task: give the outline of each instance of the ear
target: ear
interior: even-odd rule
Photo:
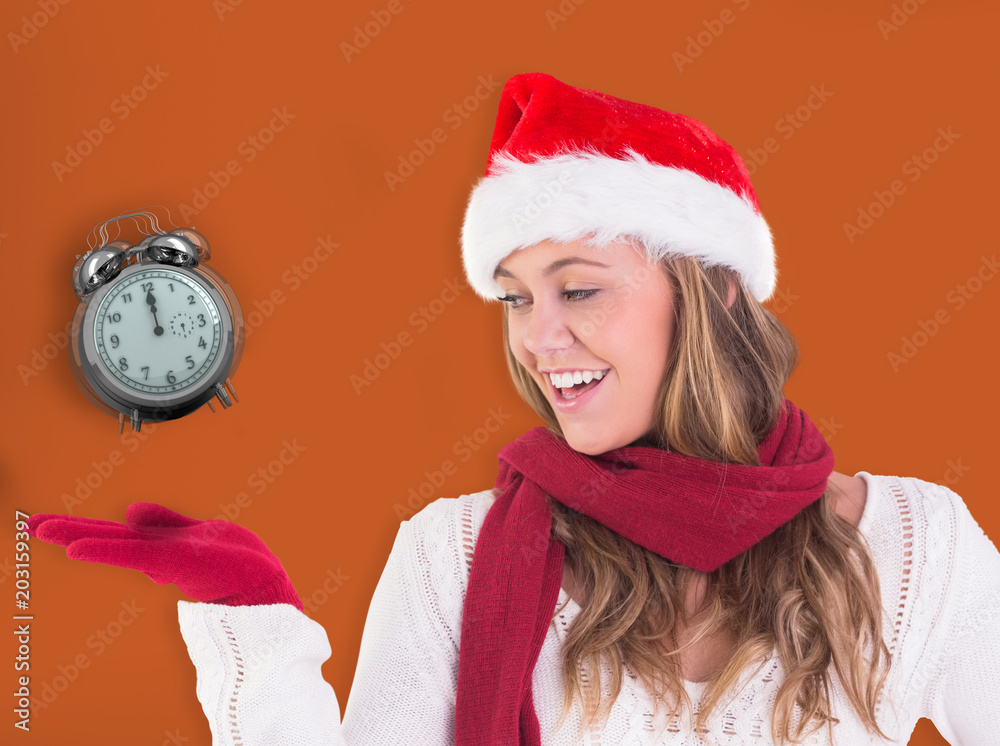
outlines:
[[[726,301],[727,308],[730,308],[735,300],[737,292],[736,282],[735,277],[731,276],[729,278],[729,288],[727,302]]]

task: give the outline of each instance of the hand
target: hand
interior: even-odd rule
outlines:
[[[154,317],[154,334],[158,336],[163,335],[163,328],[159,325],[156,314],[157,309],[155,305],[156,301],[150,289],[147,293],[146,301]]]
[[[54,514],[35,514],[28,519],[29,533],[41,540],[66,546],[69,559],[103,563],[140,570],[158,584],[175,583],[181,591],[198,601],[236,606],[288,603],[303,611],[303,605],[280,562],[254,533],[233,523],[217,520],[201,521],[186,517],[154,503],[134,503],[128,507],[125,523]]]

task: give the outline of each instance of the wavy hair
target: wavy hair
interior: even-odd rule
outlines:
[[[674,720],[693,707],[684,687],[679,654],[705,637],[720,631],[736,644],[729,662],[710,676],[693,728],[699,731],[738,683],[744,670],[777,654],[785,670],[772,713],[771,734],[775,744],[797,743],[826,725],[832,738],[835,722],[831,707],[832,670],[867,730],[888,739],[876,721],[877,704],[890,667],[890,655],[881,634],[882,607],[877,574],[866,543],[857,528],[834,511],[830,484],[823,496],[766,538],[707,575],[673,563],[549,497],[554,536],[566,545],[566,559],[584,594],[581,611],[570,625],[561,658],[565,692],[561,723],[577,696],[583,701],[584,729],[605,719],[620,692],[626,665]],[[636,443],[726,463],[759,465],[757,447],[776,422],[784,399],[783,387],[796,364],[799,349],[792,334],[746,290],[736,273],[722,266],[704,267],[694,258],[670,256],[659,263],[674,288],[676,323],[668,363],[659,394],[653,434]],[[561,438],[563,433],[544,394],[510,351],[506,309],[502,325],[508,366],[518,393]],[[685,599],[698,581],[705,584],[704,602],[694,611],[685,610]],[[601,700],[601,659],[611,667],[610,698]],[[686,646],[677,646],[680,626],[692,633]],[[726,303],[731,278],[736,284],[736,297],[730,307]]]

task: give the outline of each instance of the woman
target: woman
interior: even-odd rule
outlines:
[[[794,340],[762,305],[776,282],[773,248],[743,162],[732,148],[694,120],[531,74],[513,77],[503,91],[487,174],[472,194],[463,231],[463,256],[470,283],[483,298],[501,298],[508,364],[519,393],[547,422],[502,449],[495,489],[433,503],[402,525],[369,609],[353,690],[340,724],[338,701],[318,670],[331,651],[321,628],[298,612],[302,606],[280,564],[254,535],[230,523],[196,521],[151,504],[131,505],[126,524],[38,514],[29,523],[38,538],[66,545],[69,557],[142,569],[159,583],[173,582],[202,603],[180,602],[181,628],[198,671],[198,693],[218,744],[480,744],[905,743],[919,717],[930,717],[950,743],[989,743],[1000,715],[1000,634],[992,618],[1000,598],[1000,556],[953,491],[918,479],[833,472],[833,453],[807,415],[781,394],[797,358]]]

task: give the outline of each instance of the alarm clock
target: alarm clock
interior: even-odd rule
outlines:
[[[99,409],[118,418],[121,433],[127,417],[133,430],[139,431],[143,422],[158,422],[183,417],[208,403],[213,412],[215,398],[224,410],[238,400],[231,381],[241,358],[245,331],[242,309],[231,287],[219,273],[206,265],[211,253],[206,237],[191,227],[147,235],[136,245],[124,240],[109,241],[79,257],[73,269],[73,289],[80,302],[70,327],[70,360],[75,379],[83,392]]]

